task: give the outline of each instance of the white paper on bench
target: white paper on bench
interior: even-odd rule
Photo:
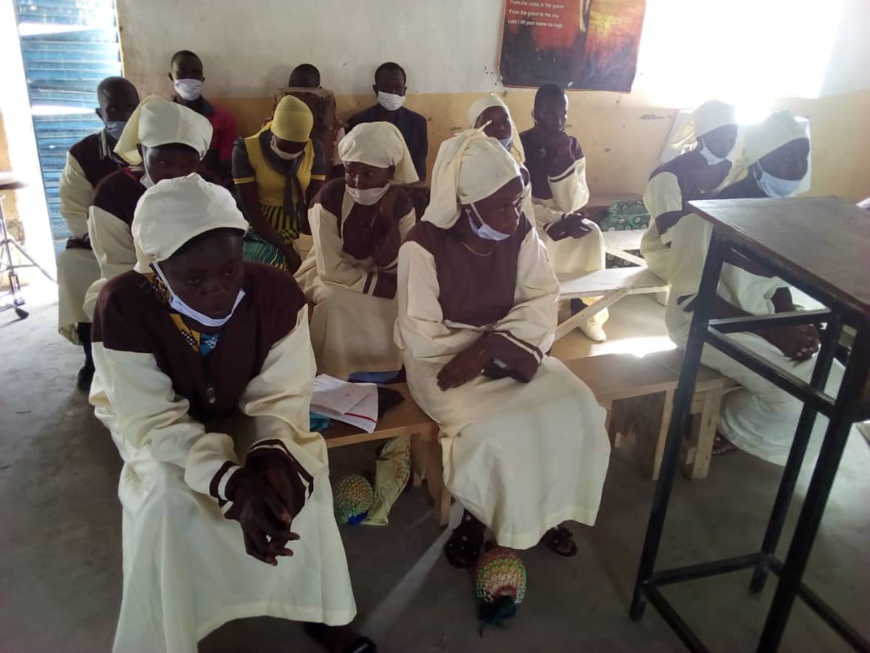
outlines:
[[[377,387],[371,383],[359,384],[346,382],[327,375],[318,375],[314,382],[314,390],[311,405],[311,411],[328,418],[337,420],[357,427],[368,433],[373,432],[377,426],[378,416],[378,404]]]

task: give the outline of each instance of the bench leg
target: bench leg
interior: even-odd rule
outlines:
[[[690,452],[694,448],[694,455],[688,455],[683,467],[684,476],[693,480],[705,479],[708,475],[723,390],[712,390],[704,393],[701,414],[693,416],[689,447]]]
[[[420,434],[411,438],[411,462],[413,485],[415,487],[420,487],[426,478],[426,473],[430,448],[429,443],[430,434]]]
[[[673,389],[668,391],[616,400],[612,404],[609,433],[613,447],[618,448],[625,439],[633,439],[635,453],[643,472],[653,480],[657,480],[665,443],[673,401]]]
[[[415,467],[415,485],[419,484],[417,480],[419,476],[420,482],[425,478],[428,491],[434,503],[434,517],[440,528],[448,526],[452,497],[445,485],[443,479],[442,451],[438,437],[439,430],[437,425],[433,425],[432,430],[419,438],[420,442]]]
[[[650,474],[651,480],[658,481],[660,470],[662,460],[673,408],[674,390],[666,390],[664,397],[660,426],[654,450],[650,459],[648,470]]]

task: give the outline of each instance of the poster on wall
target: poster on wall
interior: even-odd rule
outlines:
[[[537,87],[547,83],[555,83],[565,88],[629,92],[634,81],[646,1],[639,0],[505,0],[500,60],[500,72],[504,86]]]

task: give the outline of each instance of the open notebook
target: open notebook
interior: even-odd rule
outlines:
[[[378,416],[378,394],[376,385],[367,383],[351,383],[326,375],[318,375],[314,382],[314,390],[311,405],[311,411],[328,418],[337,420],[357,427],[368,433],[373,432],[377,426]]]

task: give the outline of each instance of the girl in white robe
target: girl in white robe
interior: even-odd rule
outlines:
[[[96,374],[90,396],[98,418],[108,427],[124,462],[118,491],[122,506],[124,586],[114,650],[118,653],[145,651],[197,652],[197,642],[228,621],[260,615],[310,622],[305,629],[332,650],[375,651],[374,645],[346,627],[356,613],[344,551],[334,518],[325,442],[307,426],[315,366],[308,341],[306,300],[292,278],[284,272],[242,260],[241,236],[248,227],[229,191],[192,175],[159,183],[143,195],[132,228],[139,257],[135,270],[112,278],[100,294],[94,321]]]
[[[680,136],[680,141],[697,141],[697,147],[674,158],[655,169],[649,179],[643,197],[644,204],[650,215],[650,223],[642,238],[640,250],[650,270],[664,280],[668,280],[670,259],[671,229],[689,211],[687,202],[700,199],[721,189],[737,179],[737,169],[732,162],[738,132],[733,106],[717,100],[711,100],[697,107]]]
[[[787,460],[803,403],[710,345],[704,347],[701,362],[737,381],[741,387],[726,394],[722,402],[714,456],[738,448],[771,463],[783,466]],[[749,172],[744,179],[724,189],[718,198],[791,197],[806,174],[809,145],[804,128],[787,112],[778,112],[748,130],[745,139],[745,159]],[[666,311],[666,322],[670,337],[682,348],[688,340],[694,298],[697,294],[712,232],[711,224],[692,213],[682,217],[673,229],[671,250],[670,281],[673,289]],[[760,316],[795,310],[787,284],[775,277],[768,276],[747,261],[725,262],[721,275],[713,317]],[[810,381],[815,364],[813,356],[819,347],[818,335],[812,326],[773,328],[764,333],[743,332],[730,334],[730,338],[805,381]],[[828,423],[828,419],[821,415],[816,418],[808,450],[809,457],[816,455]],[[825,391],[835,397],[845,368],[834,360]]]
[[[391,123],[378,122],[358,125],[339,142],[339,153],[345,169],[345,178],[331,180],[322,189],[309,213],[314,247],[296,275],[313,307],[310,331],[318,372],[346,380],[355,372],[397,372],[402,366],[401,355],[392,338],[396,316],[396,271],[399,246],[416,221],[413,203],[405,191],[391,185],[413,183],[418,179],[410,154],[400,131]]]
[[[605,414],[586,385],[558,361],[546,354],[554,340],[558,287],[544,249],[530,221],[521,212],[523,186],[519,167],[497,140],[485,136],[481,130],[469,130],[443,143],[434,168],[431,202],[421,222],[412,231],[400,251],[396,340],[403,352],[409,387],[415,400],[439,424],[445,485],[467,511],[444,549],[450,563],[460,567],[472,566],[478,558],[486,526],[492,530],[499,545],[524,550],[542,541],[560,555],[573,556],[577,547],[560,523],[570,520],[594,524],[611,449],[604,425]]]
[[[520,135],[531,180],[535,223],[541,240],[545,244],[553,269],[557,275],[576,276],[605,269],[605,249],[603,236],[599,226],[584,216],[581,210],[588,202],[590,195],[586,179],[586,159],[578,140],[565,132],[568,108],[568,97],[560,87],[547,83],[536,92],[533,115],[536,126]],[[603,342],[607,339],[603,327],[608,317],[608,310],[601,310],[580,326],[580,330],[594,342]],[[593,303],[597,298],[570,301],[573,314],[579,311],[588,303]]]

